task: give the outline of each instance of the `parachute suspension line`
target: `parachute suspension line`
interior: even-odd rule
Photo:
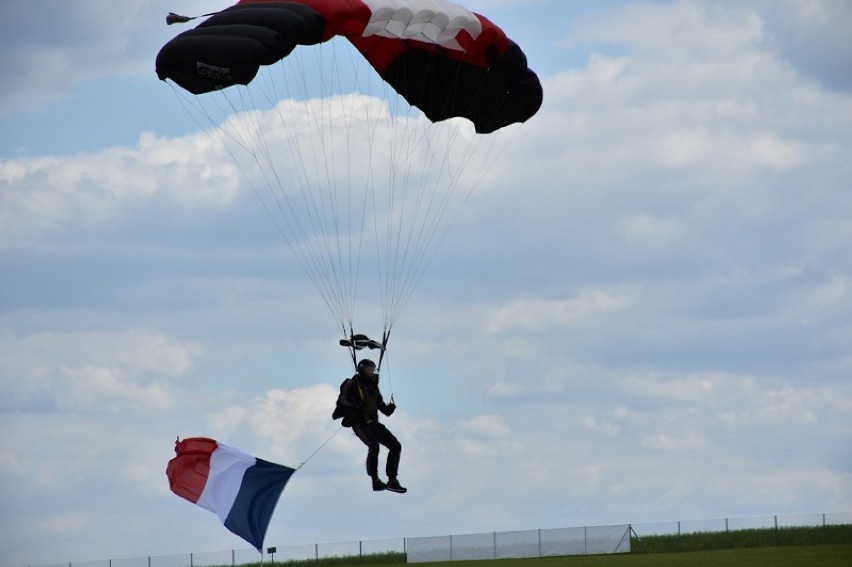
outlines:
[[[388,303],[390,299],[390,294],[388,290],[389,283],[392,279],[390,266],[383,264],[383,259],[389,264],[391,256],[390,254],[394,241],[392,229],[394,212],[394,199],[398,188],[395,182],[396,176],[397,155],[404,143],[394,131],[393,111],[389,106],[387,116],[384,117],[385,125],[389,132],[388,139],[396,141],[388,147],[390,166],[387,170],[387,177],[382,182],[387,183],[387,190],[383,204],[385,208],[381,208],[376,191],[371,190],[373,218],[373,226],[375,241],[375,251],[383,317],[386,325],[390,307]],[[384,222],[384,234],[379,233],[382,222],[379,211],[386,212]],[[374,189],[373,173],[371,165],[371,188]],[[373,140],[371,132],[370,146],[372,155]],[[379,124],[377,119],[374,127],[378,128]]]
[[[432,124],[376,74],[354,48],[339,51],[348,54],[351,65],[347,66],[337,52],[337,41],[330,41],[311,49],[298,48],[281,62],[262,70],[252,82],[252,88],[234,87],[193,98],[214,129],[206,132],[217,138],[238,165],[241,161],[236,154],[244,152],[255,164],[238,168],[341,328],[352,331],[366,241],[373,235],[377,260],[378,291],[381,300],[385,333],[392,327],[461,212],[461,208],[487,175],[499,142],[497,135],[479,136],[464,119],[451,119]],[[252,96],[258,89],[277,115],[278,124],[272,126]],[[344,94],[343,77],[351,71],[357,92],[367,94]],[[480,160],[480,145],[489,149],[477,172],[466,165]],[[218,108],[223,120],[215,121],[201,99]],[[294,167],[280,157],[286,144]],[[345,158],[339,155],[340,146],[348,148]],[[279,96],[278,83],[289,96]],[[314,133],[304,134],[306,121]],[[283,78],[288,69],[295,79]],[[323,60],[331,50],[332,61]],[[276,71],[284,80],[274,81]]]
[[[372,98],[362,94],[344,93],[342,77],[343,73],[350,73],[355,81],[355,91],[363,94],[361,69],[366,65],[354,56],[354,47],[343,51],[347,54],[348,65],[344,65],[342,55],[338,55],[335,42],[331,40],[334,70],[331,76],[337,80],[337,88],[340,93],[339,97],[343,108],[342,121],[345,129],[346,163],[346,256],[350,311],[348,320],[351,327],[354,323],[356,301],[360,279],[361,264],[365,238],[367,234],[365,229],[370,195],[375,193],[374,153],[376,120],[374,115]],[[352,171],[357,162],[363,169],[363,178],[357,177]],[[353,161],[358,152],[365,152],[366,158]]]
[[[303,243],[304,248],[296,255],[304,258],[303,267],[310,275],[319,273],[319,277],[309,277],[318,289],[333,312],[338,299],[334,294],[334,289],[326,285],[322,275],[322,264],[310,260],[318,257],[315,251],[311,251],[311,235],[300,220],[300,215],[296,214],[284,182],[280,175],[267,137],[260,121],[260,112],[251,110],[259,107],[253,99],[251,89],[237,89],[243,110],[239,113],[239,109],[232,101],[232,107],[237,115],[246,119],[242,124],[245,128],[244,133],[248,141],[243,147],[252,148],[249,153],[257,165],[271,194],[279,209],[283,213],[282,198],[291,214],[281,214],[292,234],[292,239],[284,238],[286,242]],[[266,100],[274,107],[277,101],[274,84],[267,82]],[[316,227],[315,217],[309,217],[312,232]],[[256,140],[256,149],[249,144],[251,139]],[[291,249],[299,247],[294,244]],[[226,100],[231,100],[225,95]]]
[[[230,90],[239,94],[239,104],[224,90],[208,95],[209,108],[199,97],[192,98],[194,111],[187,112],[212,139],[217,140],[234,161],[281,236],[291,249],[307,275],[335,317],[342,312],[333,287],[328,284],[329,278],[323,274],[322,264],[314,260],[320,257],[310,246],[309,233],[301,221],[295,205],[289,197],[284,184],[279,175],[267,139],[260,125],[259,113],[253,103],[247,102],[244,97],[250,97],[251,90],[240,88]],[[243,161],[234,153],[237,147],[241,148],[256,164],[279,213],[274,214],[271,206],[249,175],[248,169],[240,165]],[[187,99],[172,86],[183,108],[188,108]],[[217,121],[212,115],[210,107],[215,107],[221,120]],[[203,126],[198,119],[199,114],[205,117],[209,124]],[[229,138],[234,144],[227,143]]]
[[[300,97],[289,92],[289,82],[286,78],[282,81],[288,88],[287,99],[291,106],[291,115],[295,117],[299,113],[312,121],[314,132],[321,132],[319,136],[300,136],[282,117],[283,131],[287,132],[288,140],[294,160],[301,164],[299,174],[305,178],[300,192],[305,213],[310,221],[311,231],[304,240],[306,247],[312,244],[310,255],[322,275],[324,284],[335,297],[336,312],[340,322],[345,322],[347,310],[345,301],[341,290],[339,268],[335,259],[339,258],[329,240],[329,208],[326,204],[326,188],[333,185],[328,169],[329,153],[325,145],[325,134],[322,129],[325,119],[330,113],[309,98],[308,87],[305,81],[306,73],[303,57],[296,59],[288,59],[288,64],[299,65],[298,74],[293,68],[293,73],[301,78],[303,109],[298,109],[294,101]],[[309,140],[312,147],[313,164],[310,168],[306,164],[302,149],[305,137]],[[332,208],[334,201],[333,197],[328,198]],[[309,176],[309,172],[313,172],[313,180]],[[323,84],[323,95],[326,90]],[[297,80],[292,83],[299,84]]]
[[[390,295],[387,287],[395,278],[389,268],[392,248],[398,240],[394,231],[393,219],[397,214],[394,204],[398,194],[405,185],[398,180],[399,163],[406,157],[410,158],[411,152],[405,139],[399,133],[397,111],[390,103],[401,97],[388,95],[388,86],[375,75],[373,69],[367,68],[366,76],[360,72],[366,65],[354,56],[356,51],[350,50],[350,55],[356,88],[365,95],[358,98],[364,102],[363,112],[367,126],[362,132],[365,138],[364,147],[360,149],[366,152],[362,208],[361,215],[363,229],[359,233],[358,250],[363,249],[364,241],[368,234],[367,225],[371,223],[377,261],[376,272],[382,311],[386,319],[390,308],[388,302]],[[388,162],[387,166],[378,168],[387,172],[386,177],[377,175],[377,165],[381,161]],[[376,83],[384,89],[384,97],[374,93]],[[383,159],[380,150],[387,152],[388,157]],[[385,188],[385,194],[382,198],[380,188]]]
[[[331,202],[335,212],[335,228],[334,232],[337,246],[337,256],[340,268],[340,289],[348,307],[346,318],[351,330],[354,323],[354,309],[357,286],[357,270],[353,272],[352,221],[351,203],[352,193],[352,181],[351,158],[350,152],[346,151],[345,156],[345,179],[342,190],[339,183],[332,180],[332,185],[334,189],[334,197]],[[332,58],[331,91],[338,93],[342,106],[346,109],[346,99],[343,95],[342,83],[340,79],[340,69],[336,52],[336,45],[331,41]],[[350,101],[348,111],[343,111],[344,143],[345,147],[350,147],[353,129],[352,120],[352,104]],[[339,195],[341,191],[345,192],[345,202],[341,202]],[[337,158],[337,152],[332,151],[332,158]]]
[[[459,198],[460,202],[446,224],[443,231],[438,231],[437,227],[430,233],[430,238],[437,237],[437,242],[431,242],[423,248],[424,258],[417,261],[418,273],[412,273],[412,283],[408,290],[408,294],[401,301],[405,303],[419,280],[426,271],[463,208],[473,193],[483,182],[487,176],[492,165],[498,162],[500,157],[519,130],[519,126],[504,130],[512,133],[505,139],[504,131],[492,133],[488,135],[473,134],[473,141],[462,145],[463,151],[459,160],[459,166],[453,171],[450,165],[448,169],[449,187],[444,196],[437,222],[442,221],[450,201],[458,189],[462,179],[462,170],[472,173],[469,187]],[[477,170],[473,173],[466,167],[473,159],[476,154],[481,154]],[[457,148],[456,140],[463,135],[461,129],[455,129],[449,148]],[[447,160],[455,155],[455,149],[446,152],[442,166],[446,166]],[[480,148],[488,140],[484,153]]]
[[[226,139],[230,139],[250,155],[253,153],[248,138],[240,139],[229,128],[230,124],[239,134],[240,121],[235,119],[227,122],[214,119],[209,110],[197,97],[187,99],[186,95],[176,89],[172,83],[168,82],[181,106],[185,109],[187,113],[214,143],[220,144],[222,148],[231,158],[238,167],[243,177],[272,221],[276,229],[285,241],[290,245],[300,262],[312,278],[306,262],[299,254],[299,250],[294,247],[290,237],[258,190],[256,185],[244,168],[239,166],[240,160]],[[228,116],[223,109],[220,101],[213,98],[219,111],[218,116]],[[203,115],[207,119],[207,123],[203,123],[198,119],[199,115]],[[235,106],[231,103],[231,111],[237,110]],[[289,221],[288,217],[283,217],[285,221]],[[290,233],[296,232],[290,227]],[[188,103],[193,100],[193,104]]]
[[[445,189],[443,178],[446,173],[451,173],[451,168],[446,167],[448,157],[455,151],[452,139],[446,140],[442,139],[446,131],[453,131],[453,125],[445,122],[423,130],[420,135],[422,141],[416,142],[425,152],[419,173],[422,179],[417,198],[417,210],[422,212],[407,240],[401,267],[405,268],[405,272],[400,278],[395,298],[397,305],[395,309],[400,310],[416,283],[416,275],[420,269],[424,256],[428,253],[435,234],[442,225],[444,210],[452,199],[452,192]],[[433,176],[427,175],[431,171],[436,172]],[[443,147],[443,157],[439,149]]]
[[[350,158],[346,163],[346,221],[343,217],[343,202],[336,196],[333,175],[335,152],[329,149],[335,142],[330,116],[334,114],[330,94],[340,83],[330,86],[323,80],[323,102],[306,107],[305,115],[310,116],[320,136],[312,136],[310,140],[316,150],[313,154],[326,168],[315,165],[318,181],[305,180],[308,189],[302,192],[309,217],[318,234],[314,242],[324,242],[324,246],[306,255],[317,259],[325,286],[333,290],[340,320],[353,327],[360,261],[367,230],[348,230],[356,194],[364,195],[359,204],[361,222],[356,224],[366,228],[367,203],[371,205],[373,232],[376,239],[380,293],[385,328],[391,327],[418,283],[448,230],[447,214],[455,203],[463,166],[475,150],[455,124],[430,124],[384,82],[371,81],[371,87],[364,90],[358,64],[349,50],[352,71],[360,91],[370,93],[362,107],[356,107],[358,96],[339,97],[344,105],[342,115],[346,136],[346,145],[353,150],[354,121],[362,115],[368,126],[359,130],[365,141],[360,149],[368,154],[364,162],[366,179],[356,181],[362,188],[356,190],[351,169],[355,151],[346,152]],[[376,167],[380,159],[376,144],[389,140],[395,142],[387,148],[390,163],[386,170],[386,195],[381,200]],[[343,66],[338,66],[330,76],[339,81]],[[370,92],[377,84],[385,91],[383,96]],[[380,99],[390,105],[387,110],[377,110]],[[331,61],[337,66],[340,60],[336,57]],[[306,172],[311,168],[303,163],[302,167]],[[474,187],[470,187],[463,204]]]
[[[328,246],[319,250],[320,238],[326,238],[325,231],[319,223],[318,208],[315,201],[317,192],[314,188],[319,182],[309,178],[308,170],[302,150],[302,143],[297,138],[298,134],[289,127],[288,119],[282,113],[281,118],[284,131],[287,135],[287,139],[293,161],[301,165],[296,168],[296,175],[300,181],[302,204],[313,229],[310,234],[306,233],[302,240],[314,267],[319,275],[323,287],[333,299],[332,313],[342,325],[346,319],[346,311],[345,303],[339,292],[340,287],[334,285],[340,278],[333,277],[334,267],[332,256],[328,252]],[[295,102],[296,96],[288,92],[287,98],[290,108],[290,116],[315,116],[315,106],[307,97],[307,86],[303,85],[305,91],[302,95],[305,99],[304,108],[298,108]],[[300,217],[294,206],[289,212],[296,218]],[[315,125],[322,121],[317,118],[312,118]],[[304,71],[298,75],[304,80]],[[289,86],[290,81],[285,80],[284,84]]]
[[[393,188],[389,195],[388,209],[396,218],[387,222],[388,235],[385,255],[388,273],[383,279],[385,287],[385,326],[390,327],[410,296],[425,270],[428,260],[435,252],[434,244],[441,228],[449,230],[444,220],[448,208],[454,199],[455,188],[460,178],[461,164],[454,170],[448,161],[459,152],[455,149],[460,129],[446,123],[417,128],[418,123],[423,124],[423,119],[415,119],[410,108],[405,135],[394,134],[394,139],[405,141],[394,146],[402,149],[400,161],[394,160],[390,182]],[[422,157],[420,169],[415,173],[413,166],[415,157]],[[386,98],[398,101],[402,98],[387,92]],[[411,182],[416,173],[420,181],[415,188]],[[426,155],[417,156],[413,150],[418,148]],[[409,192],[415,193],[412,204],[407,197]],[[427,175],[432,171],[438,171],[436,176]],[[452,135],[447,137],[444,131],[449,131]],[[442,156],[439,150],[440,146],[444,148]],[[391,89],[385,84],[386,92]],[[444,238],[438,237],[438,243]]]
[[[242,140],[240,140],[230,133],[226,137],[226,125],[215,120],[210,114],[209,110],[195,98],[191,99],[187,100],[186,95],[179,92],[171,82],[167,82],[172,89],[178,101],[187,113],[204,133],[216,144],[220,144],[222,149],[231,157],[235,164],[239,165],[240,161],[226,140],[230,138],[238,145],[247,151],[251,151]],[[251,188],[270,217],[279,233],[286,239],[286,235],[278,220],[269,208],[258,192],[254,183],[243,168],[238,167],[243,177]],[[198,118],[199,113],[207,118],[207,123],[202,123]],[[190,100],[196,104],[189,104]]]
[[[423,173],[427,163],[422,161],[420,172],[414,170],[415,160],[417,156],[418,140],[424,134],[418,134],[418,130],[425,130],[423,120],[415,115],[412,109],[408,107],[408,114],[405,120],[397,127],[404,132],[399,136],[405,141],[398,167],[394,169],[394,182],[400,189],[399,195],[395,190],[392,196],[397,197],[392,205],[398,210],[395,235],[389,241],[394,249],[387,255],[390,272],[388,298],[389,305],[385,322],[385,329],[391,328],[398,312],[400,287],[404,288],[406,267],[411,265],[412,244],[417,242],[416,234],[429,214],[429,207],[423,208],[427,176]],[[401,105],[399,97],[392,98]],[[388,96],[393,96],[387,86]]]
[[[312,114],[315,119],[316,131],[320,133],[316,140],[320,145],[322,160],[315,167],[321,179],[317,183],[319,206],[323,226],[322,235],[329,267],[329,275],[336,284],[344,314],[344,319],[352,325],[352,310],[351,301],[347,301],[348,294],[346,289],[348,280],[345,274],[341,250],[340,219],[338,208],[338,184],[336,180],[337,165],[335,148],[337,141],[335,137],[336,132],[332,119],[335,115],[335,106],[338,97],[334,97],[333,81],[329,87],[323,72],[320,77],[322,95],[319,116]],[[330,63],[332,67],[331,72],[332,78],[337,71],[336,58],[333,51],[335,45],[331,45],[332,55]],[[320,57],[320,67],[324,66],[324,49],[317,52]],[[316,156],[321,155],[317,152],[312,153]],[[344,128],[348,128],[348,124],[344,124]]]
[[[298,80],[280,80],[286,87],[287,97],[278,96],[275,79],[267,81],[267,100],[276,110],[282,127],[277,130],[284,133],[293,161],[298,165],[293,176],[299,184],[301,198],[298,203],[289,198],[285,183],[276,175],[276,183],[270,185],[270,192],[278,204],[281,216],[299,227],[293,239],[298,244],[299,256],[305,259],[303,263],[332,313],[341,325],[352,320],[353,292],[346,293],[347,278],[344,273],[343,260],[339,238],[340,215],[336,205],[338,199],[333,189],[333,152],[329,152],[324,138],[332,138],[326,134],[324,125],[334,113],[309,98],[303,58],[289,57],[290,71]],[[297,125],[299,117],[310,120],[313,130],[323,135],[299,137]],[[307,137],[313,148],[313,167],[309,167],[303,152]],[[270,152],[267,167],[275,171],[275,160]],[[291,93],[290,85],[303,88],[300,94]],[[282,77],[286,72],[283,63],[277,67]],[[296,99],[302,99],[302,104],[296,103]],[[300,221],[306,218],[307,226]],[[330,108],[331,102],[326,102],[326,107]],[[289,105],[285,109],[284,98]],[[324,93],[329,90],[323,85]],[[320,162],[327,165],[320,168]],[[329,122],[329,132],[333,132]]]
[[[405,275],[395,280],[400,287],[390,295],[397,303],[390,311],[397,312],[402,310],[457,219],[465,203],[486,178],[492,165],[496,163],[520,127],[505,129],[512,132],[508,140],[495,150],[504,138],[503,132],[495,132],[486,136],[474,133],[466,136],[462,127],[446,127],[454,121],[448,120],[440,124],[441,128],[427,129],[422,132],[425,139],[420,146],[428,151],[428,161],[423,162],[423,182],[430,177],[425,174],[430,168],[440,173],[432,177],[434,184],[429,195],[429,201],[424,207],[422,199],[418,201],[418,210],[428,210],[421,216],[422,224],[417,234],[417,242],[412,242],[413,233],[409,233],[409,240],[416,258],[408,259],[403,256],[400,262],[405,269]],[[464,173],[469,174],[470,181],[466,190],[460,191]],[[479,170],[473,171],[467,167],[477,157]],[[441,145],[444,149],[443,154],[438,149]],[[410,253],[407,246],[404,255]],[[449,98],[446,104],[453,104]],[[485,151],[480,150],[484,143]]]
[[[362,225],[367,203],[367,191],[360,204],[361,214],[356,213],[358,205],[353,184],[352,161],[353,151],[346,151],[345,173],[346,179],[342,185],[336,182],[334,172],[327,168],[324,182],[307,179],[308,190],[304,192],[311,195],[312,202],[305,208],[321,211],[316,198],[319,193],[321,204],[326,202],[324,196],[328,195],[326,212],[322,216],[327,220],[321,233],[327,243],[323,253],[331,268],[325,272],[329,286],[334,287],[339,296],[341,320],[351,326],[354,321],[354,310],[359,278],[364,231],[357,229]],[[332,50],[331,62],[333,66],[332,79],[330,86],[323,80],[323,103],[307,104],[305,115],[311,116],[314,132],[321,133],[309,139],[315,150],[313,156],[326,157],[321,162],[336,170],[335,159],[338,152],[333,150],[340,141],[334,139],[333,118],[342,124],[345,130],[345,144],[350,150],[354,147],[353,134],[365,129],[355,127],[356,120],[364,118],[356,111],[360,97],[342,94],[343,89],[340,78],[343,71],[332,40],[317,52],[321,55],[327,50]],[[345,190],[345,207],[338,194]],[[327,191],[316,191],[316,185],[328,187]],[[303,82],[308,74],[304,68],[300,74]],[[308,168],[302,159],[302,167],[307,175]],[[315,163],[314,171],[319,172],[319,166]],[[308,98],[306,82],[304,98]],[[328,240],[334,236],[334,246]],[[327,109],[318,114],[317,108]],[[327,120],[317,115],[327,115]],[[337,110],[338,105],[343,111]]]
[[[298,466],[295,470],[298,471],[303,467],[322,449],[343,429],[343,425],[339,425],[331,435]]]
[[[354,228],[363,227],[367,215],[368,195],[372,194],[374,186],[373,158],[374,139],[372,98],[353,95],[341,98],[349,100],[348,112],[344,112],[346,131],[346,146],[349,150],[346,154],[347,194],[347,255],[349,266],[349,276],[352,283],[350,300],[351,310],[349,322],[354,325],[355,309],[365,231]],[[352,159],[354,153],[353,149],[358,142],[354,135],[359,131],[354,124],[357,114],[358,104],[364,102],[365,119],[367,126],[365,130],[367,139],[366,148],[367,153],[365,179],[354,181],[352,169],[354,165]],[[354,49],[346,50],[348,62],[345,70],[353,75],[357,92],[363,92],[360,88],[362,79],[360,71],[363,65],[354,57]],[[338,90],[344,92],[341,76],[341,64],[334,75],[338,81]],[[355,183],[359,183],[359,199],[357,203],[354,196],[356,192]],[[339,61],[335,51],[335,65]]]
[[[388,177],[389,190],[386,198],[387,216],[385,222],[386,238],[380,239],[384,246],[376,248],[382,270],[381,279],[385,329],[391,327],[401,307],[400,299],[402,290],[406,288],[407,273],[415,264],[416,254],[412,253],[421,241],[424,223],[429,218],[431,206],[424,206],[429,176],[425,174],[429,169],[430,151],[423,157],[418,151],[432,150],[421,141],[429,137],[430,126],[420,112],[409,105],[385,83],[380,83],[384,91],[383,97],[391,105],[387,125],[391,137],[396,142],[389,150],[392,154]],[[414,165],[422,157],[420,170],[415,171]]]

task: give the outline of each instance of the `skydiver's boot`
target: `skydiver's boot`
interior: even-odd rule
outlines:
[[[372,487],[373,491],[383,491],[387,489],[388,485],[379,478],[376,477],[372,479]]]
[[[386,486],[387,490],[398,493],[406,493],[408,489],[401,485],[396,477],[392,477],[394,478],[390,478]]]

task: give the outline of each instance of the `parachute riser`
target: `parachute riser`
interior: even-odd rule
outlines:
[[[384,357],[387,340],[389,333],[386,331],[383,335],[383,341],[380,343],[363,334],[354,334],[350,328],[350,333],[349,338],[340,339],[339,344],[345,347],[349,350],[352,361],[356,371],[358,363],[357,351],[367,348],[371,350],[379,349],[381,351],[379,361],[376,372],[380,371],[382,361]]]
[[[383,336],[381,346],[381,350],[377,367],[377,372],[380,372],[383,360],[385,355],[387,344],[389,339],[390,329],[388,328],[383,332]]]
[[[350,325],[349,333],[350,339],[350,343],[349,350],[353,365],[354,370],[357,372],[357,362],[358,362],[357,358],[354,338],[355,336],[354,331]],[[343,344],[343,341],[340,342]],[[345,326],[344,331],[345,333]]]

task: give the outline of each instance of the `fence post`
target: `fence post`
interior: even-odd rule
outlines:
[[[538,532],[538,557],[542,557],[542,543],[541,534],[541,530],[539,527]]]
[[[733,548],[733,540],[734,540],[733,536],[730,532],[729,525],[729,519],[725,517],[725,547],[729,548]]]

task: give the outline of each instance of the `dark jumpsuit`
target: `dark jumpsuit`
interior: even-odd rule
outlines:
[[[394,408],[385,403],[378,387],[378,380],[372,381],[356,373],[345,385],[342,391],[344,400],[354,409],[354,415],[351,421],[354,433],[368,448],[366,467],[368,475],[372,478],[378,478],[378,461],[379,445],[384,445],[388,450],[386,466],[386,474],[390,480],[397,476],[402,446],[395,436],[379,421],[378,411],[390,416]]]

